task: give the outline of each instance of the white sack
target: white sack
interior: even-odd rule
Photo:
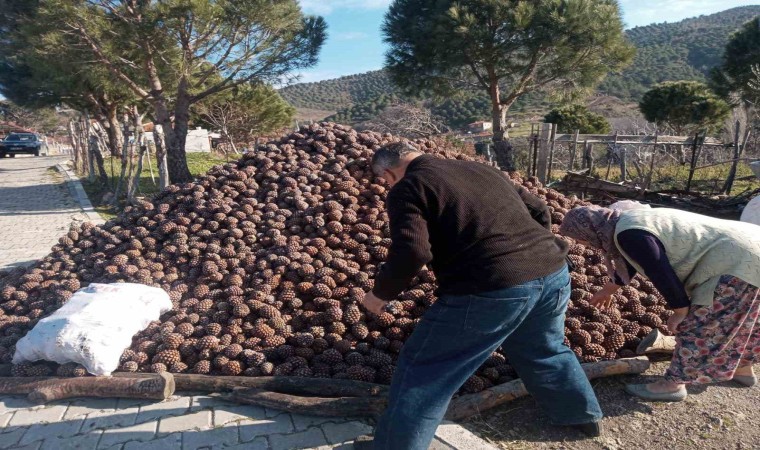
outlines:
[[[76,292],[65,305],[50,316],[39,321],[35,327],[17,343],[12,363],[30,362],[41,360],[53,361],[62,364],[72,362],[80,363],[93,375],[106,376],[118,368],[120,356],[131,343],[133,336],[159,318],[161,314],[171,309],[172,304],[167,293],[159,288],[130,283],[92,284]]]
[[[760,178],[760,161],[754,161],[756,162],[751,162],[749,165],[751,169],[757,178]]]
[[[643,204],[639,202],[631,200],[624,200],[613,203],[609,207],[610,209],[619,210],[621,211],[637,209],[651,209],[651,206],[647,204]]]
[[[757,196],[747,204],[742,213],[740,221],[744,222],[760,225],[760,196]]]

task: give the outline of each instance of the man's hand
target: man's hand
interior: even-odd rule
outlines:
[[[685,307],[681,308],[675,309],[673,311],[674,313],[668,318],[667,323],[668,330],[673,334],[676,334],[678,326],[680,325],[687,316],[689,311],[689,307]]]
[[[600,309],[605,309],[609,308],[612,304],[612,297],[621,287],[609,281],[602,289],[595,293],[589,301],[590,304]]]
[[[370,312],[376,315],[380,315],[383,311],[388,302],[382,300],[375,296],[372,292],[368,292],[365,296],[362,302],[363,306]]]

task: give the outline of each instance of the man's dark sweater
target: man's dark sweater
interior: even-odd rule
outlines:
[[[391,300],[404,290],[423,266],[428,263],[437,276],[440,294],[475,294],[509,287],[554,273],[564,265],[568,248],[550,232],[550,215],[546,204],[523,188],[515,186],[501,171],[480,163],[440,159],[426,154],[416,158],[408,165],[405,175],[389,192],[387,202],[392,242],[387,261],[377,273],[373,293],[382,300]]]

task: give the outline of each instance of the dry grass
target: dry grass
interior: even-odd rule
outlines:
[[[103,201],[104,194],[114,191],[121,169],[121,158],[105,158],[105,166],[109,179],[109,188],[105,189],[96,183],[88,181],[86,177],[82,177],[82,184],[97,212],[106,219],[114,217],[118,214],[119,210]],[[189,170],[193,176],[199,176],[204,174],[213,166],[238,159],[240,155],[229,155],[225,157],[213,154],[203,153],[188,153],[187,157]],[[154,156],[149,161],[146,157],[139,181],[138,196],[150,196],[158,192],[158,179],[157,162]],[[153,170],[153,178],[150,170],[151,166]]]

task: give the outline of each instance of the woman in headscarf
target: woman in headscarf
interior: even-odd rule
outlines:
[[[592,206],[573,209],[566,216],[560,229],[561,234],[604,251],[611,281],[592,297],[590,302],[598,307],[605,308],[612,306],[612,295],[639,273],[648,278],[665,298],[672,313],[667,322],[668,329],[675,335],[677,343],[670,366],[662,380],[652,383],[626,386],[627,392],[645,399],[661,401],[681,401],[687,396],[685,384],[719,382],[732,379],[746,386],[753,386],[757,381],[751,365],[760,361],[760,229],[757,225],[717,219],[672,209],[640,209],[621,211]]]

